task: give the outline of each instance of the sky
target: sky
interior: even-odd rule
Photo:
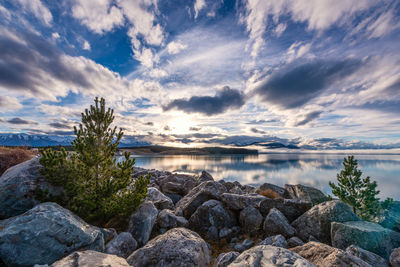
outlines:
[[[245,145],[277,142],[313,149],[357,149],[400,148],[400,0],[382,0],[235,0],[173,0],[169,1],[147,0],[14,0],[10,1],[0,0],[0,132],[57,135],[71,135],[72,127],[80,122],[80,113],[91,104],[96,96],[105,97],[107,105],[115,110],[115,124],[123,128],[126,137],[155,144],[182,146],[223,145]]]

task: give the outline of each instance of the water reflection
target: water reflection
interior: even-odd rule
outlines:
[[[326,193],[330,193],[328,182],[336,179],[336,174],[342,167],[342,162],[345,155],[331,154],[261,154],[259,155],[240,155],[202,156],[188,155],[136,156],[136,165],[145,168],[164,170],[174,172],[197,173],[205,170],[211,173],[216,180],[223,179],[232,181],[236,180],[244,184],[259,184],[267,182],[283,186],[286,183],[300,183],[310,185],[321,189]],[[356,155],[364,175],[368,175],[378,182],[378,186],[381,191],[381,196],[387,196],[400,199],[400,155]]]

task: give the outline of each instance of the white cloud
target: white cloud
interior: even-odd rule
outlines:
[[[90,51],[91,50],[91,46],[89,42],[86,40],[85,40],[83,44],[83,47],[81,47],[85,50],[89,50]]]
[[[74,4],[72,8],[72,15],[88,28],[94,32],[100,34],[110,31],[115,27],[117,27],[123,24],[124,20],[123,14],[119,8],[112,4],[112,0],[97,0],[93,1],[79,0],[74,0]]]
[[[287,24],[281,23],[277,25],[275,29],[275,34],[276,32],[277,37],[280,37],[285,30],[286,30],[287,26]]]
[[[12,97],[3,95],[1,96],[0,97],[0,111],[14,111],[19,109],[22,108],[22,103],[21,105],[19,101],[16,97]]]
[[[54,41],[60,38],[60,36],[58,32],[53,32],[52,35],[52,40]]]
[[[382,14],[372,23],[367,27],[367,32],[369,32],[369,37],[372,38],[378,38],[388,34],[394,30],[400,27],[400,22],[395,23],[394,20],[393,10],[390,10],[389,11]]]
[[[52,22],[53,18],[52,14],[48,8],[39,0],[17,0],[21,5],[24,11],[28,12],[32,12],[42,23],[48,26],[50,26]]]
[[[167,45],[167,49],[169,54],[177,54],[181,51],[187,48],[187,45],[184,44],[178,41],[177,42],[173,41]]]
[[[205,0],[196,0],[195,4],[194,5],[195,17],[194,15],[195,20],[198,16],[200,11],[206,7],[206,3]]]

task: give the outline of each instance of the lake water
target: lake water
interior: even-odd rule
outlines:
[[[238,181],[243,184],[257,185],[266,182],[282,186],[287,183],[294,184],[300,183],[305,185],[309,185],[320,189],[326,193],[331,193],[328,181],[336,181],[336,175],[342,168],[342,164],[343,158],[347,155],[341,154],[304,154],[282,153],[275,153],[273,154],[245,155],[208,155],[204,156],[180,155],[150,155],[152,156],[135,155],[136,161],[136,166],[151,169],[165,170],[171,172],[194,173],[198,173],[204,170],[212,174],[215,180],[223,179],[227,181]],[[400,155],[365,155],[354,155],[359,162],[359,167],[363,172],[363,177],[368,175],[373,180],[378,181],[378,188],[381,192],[380,197],[390,197],[400,200]]]

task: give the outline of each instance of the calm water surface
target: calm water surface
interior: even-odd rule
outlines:
[[[198,173],[205,170],[212,174],[215,180],[223,179],[227,181],[238,181],[243,184],[257,185],[266,182],[282,186],[287,183],[294,184],[299,183],[313,186],[320,189],[326,193],[331,193],[328,183],[330,181],[336,180],[336,175],[342,168],[342,164],[343,158],[347,155],[339,154],[288,154],[281,153],[277,154],[243,155],[194,156],[188,155],[165,155],[149,156],[135,155],[136,161],[136,166],[151,169],[165,170],[173,172],[194,173]],[[359,167],[363,172],[363,177],[367,175],[378,182],[378,188],[381,192],[380,197],[391,197],[400,200],[400,155],[354,155],[359,163]]]

